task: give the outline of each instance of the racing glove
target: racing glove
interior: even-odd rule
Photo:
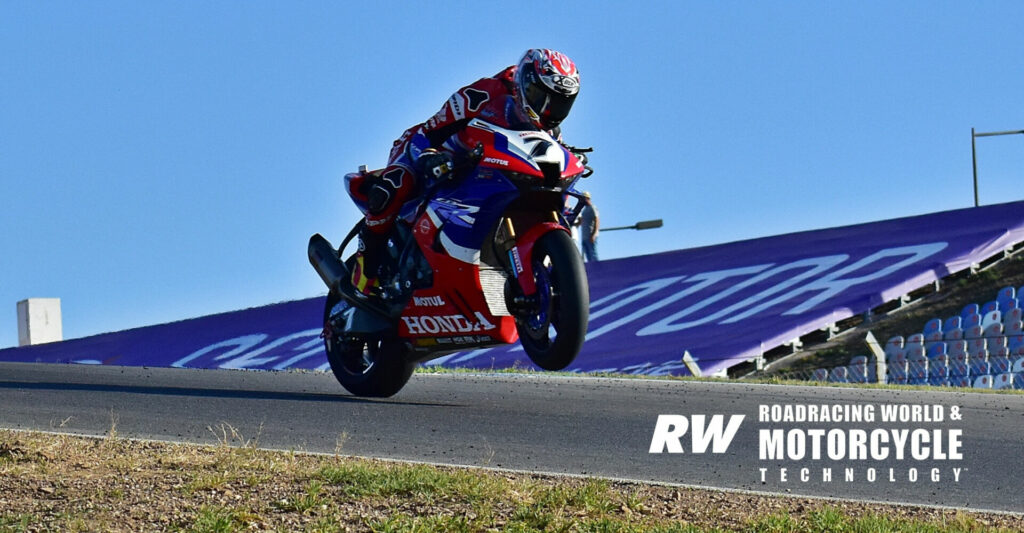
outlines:
[[[453,158],[448,152],[441,152],[432,148],[428,148],[422,152],[416,162],[419,171],[421,175],[429,176],[435,179],[440,180],[447,178],[454,168]]]

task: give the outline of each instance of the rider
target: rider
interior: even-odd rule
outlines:
[[[480,117],[501,127],[547,131],[560,140],[560,123],[566,118],[579,91],[580,79],[576,66],[566,55],[550,49],[531,49],[524,54],[517,65],[508,67],[493,77],[483,78],[457,91],[432,118],[407,130],[394,142],[386,168],[378,176],[363,172],[346,176],[353,197],[366,204],[365,224],[360,233],[359,249],[352,275],[352,284],[362,295],[372,295],[378,286],[378,277],[388,238],[402,205],[422,193],[420,175],[432,179],[443,179],[453,170],[453,155],[467,149],[449,140],[466,126],[473,118]]]

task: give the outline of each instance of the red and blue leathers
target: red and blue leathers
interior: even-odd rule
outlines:
[[[456,155],[468,148],[447,141],[460,131],[473,118],[480,117],[499,126],[513,128],[531,126],[522,118],[514,99],[514,82],[515,66],[510,66],[493,77],[483,78],[456,91],[435,115],[426,121],[408,129],[394,142],[386,168],[375,178],[368,174],[351,174],[346,177],[352,197],[365,203],[367,207],[365,218],[367,230],[382,239],[389,234],[402,205],[419,194],[421,186],[416,163],[423,151],[431,148],[445,150]]]

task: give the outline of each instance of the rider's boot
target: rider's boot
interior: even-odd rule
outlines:
[[[376,297],[380,295],[380,285],[378,279],[386,247],[387,235],[378,235],[364,229],[360,232],[359,241],[359,248],[355,258],[355,264],[353,268],[351,282],[358,295],[368,297]]]

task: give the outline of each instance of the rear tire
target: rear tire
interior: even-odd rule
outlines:
[[[522,345],[534,364],[546,370],[561,370],[571,364],[581,349],[586,335],[589,313],[589,288],[583,262],[574,242],[567,232],[552,231],[540,237],[534,246],[531,260],[538,289],[538,307],[529,316],[517,316],[516,323]]]
[[[330,333],[324,340],[328,362],[336,378],[345,389],[354,395],[368,397],[388,397],[397,393],[409,380],[417,363],[407,361],[408,349],[404,343],[394,338],[385,338],[368,340],[347,338],[333,331],[328,321],[332,309],[341,299],[331,292],[326,298],[324,316],[325,331]]]

